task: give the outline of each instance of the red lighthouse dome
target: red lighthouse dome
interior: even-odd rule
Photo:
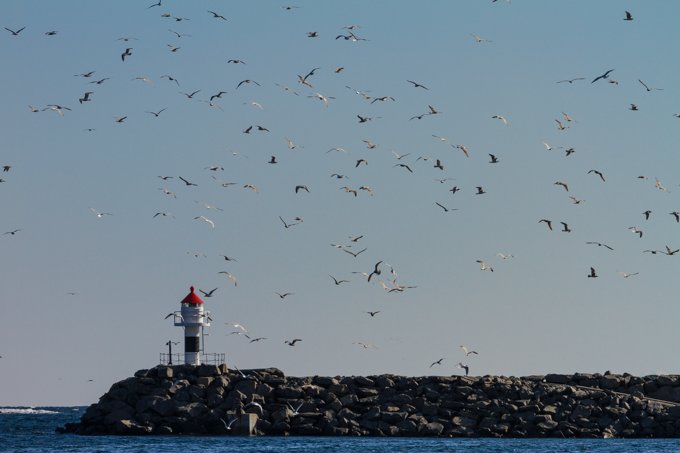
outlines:
[[[193,285],[190,288],[190,292],[181,302],[181,304],[185,304],[198,305],[203,303],[203,301],[199,296],[195,294]]]

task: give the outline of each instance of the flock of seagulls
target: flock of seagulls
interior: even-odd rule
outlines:
[[[308,234],[314,222],[304,222],[303,218],[293,211],[320,193],[330,193],[328,205],[346,203],[350,200],[359,203],[370,203],[369,199],[384,200],[390,193],[389,184],[374,177],[377,172],[384,172],[400,186],[431,184],[433,193],[438,192],[425,205],[432,211],[431,216],[438,221],[453,221],[466,215],[473,209],[468,207],[479,200],[480,205],[488,198],[502,197],[482,174],[471,174],[483,180],[474,183],[452,182],[466,172],[465,166],[470,162],[481,161],[486,168],[502,168],[514,157],[502,153],[502,149],[482,149],[470,140],[469,146],[451,141],[435,129],[442,127],[438,119],[446,118],[453,109],[438,97],[446,87],[439,87],[431,80],[426,80],[427,71],[419,71],[415,67],[411,73],[394,74],[401,92],[373,94],[380,86],[359,90],[344,85],[349,91],[333,92],[334,86],[330,81],[333,77],[343,80],[342,84],[358,82],[352,79],[353,63],[350,47],[343,50],[333,66],[310,61],[296,71],[274,74],[282,83],[268,82],[269,74],[249,72],[251,63],[258,58],[258,54],[240,56],[223,56],[224,69],[230,76],[223,87],[194,86],[188,91],[181,73],[182,85],[172,70],[158,77],[165,88],[172,87],[172,94],[168,94],[168,104],[140,107],[148,121],[163,122],[169,115],[180,114],[169,96],[177,97],[188,106],[200,108],[213,107],[222,112],[237,111],[242,121],[237,124],[224,124],[230,136],[253,143],[252,150],[230,151],[231,155],[224,153],[224,162],[205,167],[197,156],[195,168],[188,168],[184,174],[163,174],[157,177],[168,187],[157,188],[163,193],[154,192],[155,197],[164,197],[159,203],[181,204],[184,199],[195,198],[194,193],[204,193],[205,187],[216,188],[243,197],[264,198],[268,184],[264,173],[271,170],[279,175],[285,175],[294,159],[308,151],[293,139],[292,131],[284,130],[265,113],[271,105],[282,101],[267,90],[273,85],[277,86],[276,93],[292,102],[304,102],[317,111],[312,115],[320,117],[331,112],[340,104],[356,103],[356,112],[346,119],[345,127],[352,127],[365,138],[348,144],[333,142],[339,138],[334,137],[320,147],[315,145],[316,158],[326,156],[329,169],[324,175],[334,194],[313,182],[319,180],[302,171],[302,178],[307,177],[310,181],[286,179],[288,185],[279,187],[280,192],[296,197],[297,202],[277,206],[280,210],[269,215],[273,233],[283,243],[295,233]],[[345,259],[346,266],[335,265],[321,266],[330,279],[324,278],[329,291],[341,291],[348,287],[374,288],[393,297],[413,292],[419,285],[408,282],[407,276],[398,276],[395,267],[386,262],[394,262],[385,247],[376,254],[375,237],[355,231],[343,240],[331,242],[337,256]],[[128,75],[126,68],[140,59],[145,40],[125,36],[116,54],[108,57],[122,67],[119,74],[102,74],[94,70],[80,71],[72,70],[68,72],[69,80],[82,82],[85,86],[72,100],[74,109],[95,108],[100,100],[97,91],[116,81],[124,79],[141,87],[149,87],[155,82],[153,77]],[[195,221],[195,227],[203,234],[219,233],[226,229],[228,208],[224,209],[205,202],[196,202],[198,209],[209,210],[182,217],[178,213],[183,209],[171,210],[177,214],[155,207],[147,214],[161,225],[184,218]],[[320,30],[298,30],[298,36],[320,45],[370,46],[382,39],[377,36],[370,36],[370,27],[363,28],[357,25],[347,25],[335,37]],[[375,126],[389,122],[396,128],[433,128],[428,133],[427,141],[404,152],[389,149],[387,137],[380,137]],[[568,219],[569,211],[565,208],[565,216],[556,220],[549,218],[550,214],[540,214],[526,222],[526,229],[532,229],[538,239],[552,231],[568,234],[549,236],[571,238],[587,228]],[[590,86],[594,89],[606,88],[604,82],[614,85],[630,83],[628,79],[612,80],[612,74],[624,74],[623,69],[600,69],[589,75],[585,73],[578,77],[564,78],[556,81],[560,89],[576,90],[584,86]],[[164,5],[159,1],[146,7],[150,21],[173,20],[176,27],[168,30],[174,39],[189,42],[205,30],[192,26],[191,18],[165,12],[158,18],[158,13]],[[223,244],[221,249],[211,252],[225,260],[220,262],[230,270],[213,271],[220,278],[226,278],[234,292],[224,297],[239,299],[237,289],[241,290],[233,271],[237,274],[240,263]],[[574,118],[581,120],[577,111],[574,117],[559,108],[549,120],[549,131],[559,134],[561,142],[568,143],[570,134],[580,126]],[[476,264],[484,277],[494,278],[503,271],[503,265],[512,266],[514,253],[496,252],[495,262],[479,258],[468,263],[473,270]],[[586,201],[573,195],[589,183],[577,182],[575,173],[573,180],[557,174],[552,179],[555,193],[559,192],[574,205],[582,205]],[[499,108],[503,114],[491,112],[483,118],[489,126],[504,131],[511,131],[521,120],[517,115]],[[580,172],[589,182],[592,177],[598,186],[606,187],[621,176],[613,169],[595,169],[585,166]],[[26,115],[53,112],[58,114],[49,117],[56,121],[75,112],[72,108],[59,104],[38,103],[29,106],[30,114],[23,108]],[[655,255],[675,256],[680,251],[669,243],[676,240],[677,236],[658,240],[661,245],[640,252]],[[232,177],[240,177],[240,182],[220,180],[220,175],[230,172],[239,158],[250,160],[249,166],[258,169],[246,174],[231,173]],[[574,146],[553,146],[536,138],[536,153],[542,153],[541,142],[546,155],[555,150],[563,150],[571,161],[580,159],[581,153],[575,154]],[[269,337],[251,335],[241,323],[229,323],[235,330],[227,334],[245,338],[249,344],[264,343]],[[390,307],[377,310],[356,310],[357,316],[375,324],[384,321],[385,312],[397,309]],[[270,298],[272,293],[288,307],[293,307],[302,292],[294,291],[279,292],[269,288]],[[480,49],[499,44],[499,39],[490,40],[470,32],[474,42],[466,37],[467,44]],[[232,20],[218,11],[205,10],[200,13],[208,16],[214,25],[229,26]],[[131,113],[107,119],[115,128],[124,128],[136,119]],[[664,89],[651,86],[643,81],[644,75],[632,79],[638,90],[654,95]],[[257,150],[268,137],[275,137],[281,148],[281,153],[274,147],[266,148],[266,157],[257,156]],[[290,347],[303,348],[309,341],[303,342],[302,335],[289,335],[282,343]],[[396,110],[402,99],[408,97],[417,99],[418,106],[408,112]],[[4,27],[12,39],[20,40],[31,30],[26,27],[16,28]],[[585,245],[595,245],[603,252],[614,253],[622,248],[616,243],[616,248],[602,242],[587,240]],[[168,44],[163,52],[182,55],[188,51],[189,45]],[[204,298],[216,298],[227,292],[216,286],[209,290],[198,289]],[[88,207],[98,221],[107,222],[114,213]],[[583,262],[587,279],[595,279],[606,273],[599,274],[594,265]],[[464,360],[477,359],[478,352],[461,345]],[[283,14],[304,14],[304,8],[296,6],[284,6]],[[680,211],[669,204],[670,221],[680,224]],[[644,113],[644,104],[626,102],[629,111]],[[2,234],[9,237],[27,233],[23,228],[12,228]],[[374,350],[378,347],[365,341],[351,341],[362,349]],[[642,212],[645,223],[657,221],[650,208]],[[643,241],[643,229],[632,225],[629,230]],[[456,367],[468,375],[471,365],[459,361]],[[644,272],[615,272],[623,277],[642,276]],[[656,177],[655,188],[664,193],[671,193]],[[429,368],[441,365],[446,358],[442,357],[429,364]],[[625,10],[623,21],[633,21],[633,15]],[[226,429],[230,430],[235,420],[222,421]],[[196,257],[207,257],[205,252],[187,252]],[[52,37],[58,34],[55,29],[43,33]],[[300,166],[311,172],[312,166],[303,162]],[[302,405],[289,408],[297,415]],[[13,168],[10,164],[3,166],[3,174]],[[245,92],[252,100],[241,102]],[[97,129],[87,127],[86,131],[96,133]],[[494,253],[487,251],[480,251],[480,256]],[[312,148],[304,140],[300,140],[308,149]],[[117,211],[114,220],[122,216]],[[179,71],[180,63],[172,69]],[[537,190],[551,190],[549,186]],[[579,270],[579,278],[586,280]],[[237,109],[247,109],[247,114]],[[165,318],[179,315],[172,313]],[[152,181],[159,182],[154,175]],[[537,227],[536,222],[545,226]],[[353,217],[349,211],[347,217]]]

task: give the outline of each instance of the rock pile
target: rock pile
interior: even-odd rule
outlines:
[[[454,376],[406,377],[393,375],[340,377],[287,377],[276,368],[233,372],[225,366],[201,366],[177,365],[138,371],[135,376],[116,383],[97,403],[90,406],[79,423],[68,424],[58,431],[90,435],[101,434],[228,434],[232,432],[228,423],[244,413],[257,414],[256,433],[264,435],[304,435],[492,437],[680,437],[680,406],[671,401],[680,401],[680,378],[676,376],[646,376],[584,374],[532,376],[522,378],[495,376],[473,377]]]

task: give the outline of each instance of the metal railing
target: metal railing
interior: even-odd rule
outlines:
[[[160,365],[179,365],[184,364],[184,353],[174,353],[170,354],[161,352],[160,355]],[[219,365],[225,363],[226,355],[225,353],[201,353],[201,363],[204,364],[215,365]]]

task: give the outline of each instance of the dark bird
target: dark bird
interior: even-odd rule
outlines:
[[[560,222],[563,226],[562,232],[566,232],[568,233],[572,231],[569,227],[567,223],[563,222]]]
[[[293,346],[295,346],[296,342],[302,341],[302,339],[297,338],[290,341],[286,340],[285,339],[284,343],[292,347]]]
[[[476,186],[477,192],[474,194],[478,195],[487,193],[482,189],[484,188],[480,186]]]
[[[614,69],[606,71],[604,74],[603,74],[595,78],[591,83],[595,83],[597,81],[601,79],[605,79],[609,78],[609,75]]]
[[[395,167],[400,167],[404,168],[410,172],[410,173],[414,173],[413,172],[409,166],[405,164],[401,163],[399,163],[392,166]]]
[[[663,251],[661,252],[667,255],[670,256],[674,255],[680,251],[680,249],[672,250],[666,245],[666,247],[665,245],[666,250],[664,253]]]
[[[443,164],[441,163],[440,159],[436,159],[436,164],[435,162],[434,168],[437,168],[441,170],[444,170]]]
[[[213,11],[208,10],[208,14],[209,13],[213,15],[213,18],[222,19],[226,21],[227,20],[224,16],[217,13]]]
[[[608,249],[613,251],[614,249],[610,246],[609,245],[598,242],[592,241],[586,242],[586,244],[592,245],[596,245],[599,247],[604,247]]]
[[[647,210],[642,213],[645,217],[645,220],[649,220],[650,215],[652,212],[651,210]]]
[[[273,164],[277,164],[278,162],[276,160],[276,156],[271,155],[270,160],[266,163]]]
[[[629,11],[625,11],[625,18],[623,20],[627,21],[631,21],[633,20],[633,16],[632,15]]]
[[[283,223],[285,228],[287,229],[300,223],[300,221],[298,221],[294,223],[290,223],[290,224],[286,222],[285,221],[280,215],[279,218]]]
[[[307,186],[303,185],[297,185],[295,188],[295,193],[297,193],[301,190],[305,190],[308,194],[310,192]]]
[[[155,117],[159,117],[160,114],[168,108],[163,108],[157,112],[149,111],[145,112],[154,115]]]
[[[605,179],[603,175],[600,171],[596,170],[590,170],[589,169],[588,174],[593,173],[597,175],[601,178],[604,183],[605,181]]]
[[[367,311],[363,313],[369,314],[372,318],[373,317],[379,313],[381,312],[379,311]]]
[[[310,31],[312,32],[307,32],[307,37],[311,38],[315,38],[318,37],[318,32],[314,31]]]
[[[634,111],[638,111],[639,109],[637,105],[635,104],[630,104],[629,110]]]
[[[170,81],[171,81],[175,82],[179,87],[179,82],[173,77],[169,75],[163,75],[159,77],[162,78],[166,78]]]
[[[434,203],[445,211],[444,212],[456,211],[459,209],[453,208],[455,209],[448,208],[441,204],[437,202]]]
[[[207,298],[212,297],[213,293],[219,288],[215,288],[208,292],[207,292],[200,289],[199,290],[203,295],[203,296]]]
[[[246,64],[245,61],[238,59],[230,59],[226,62],[228,63],[237,64]]]
[[[342,283],[345,282],[350,282],[347,280],[338,280],[334,277],[331,275],[329,275],[332,279],[333,280],[335,285],[338,286]]]
[[[453,193],[451,194],[454,195],[455,195],[455,193],[461,190],[456,186],[455,186],[448,190]]]
[[[54,30],[50,31],[43,33],[48,36],[53,36],[57,34],[58,32]]]
[[[344,249],[342,250],[351,255],[355,258],[360,254],[367,250],[367,248],[365,248],[361,250],[360,251],[355,253],[350,251],[343,248]]]
[[[96,71],[90,71],[88,72],[79,74],[75,74],[74,76],[78,76],[82,77],[87,78],[91,77]]]
[[[194,92],[190,93],[181,92],[181,94],[185,95],[188,99],[192,99],[194,95],[200,92],[202,90],[198,89],[200,90],[195,90]]]
[[[186,186],[198,186],[197,184],[190,182],[184,178],[180,176],[178,178],[185,183]]]
[[[379,266],[382,262],[382,260],[375,264],[374,269],[368,276],[368,281],[369,283],[373,275],[380,275],[381,273],[381,269],[380,271]]]
[[[256,125],[257,130],[260,131],[266,132],[270,132],[268,128],[258,125]]]
[[[550,220],[544,219],[540,219],[538,223],[546,223],[546,224],[551,231],[552,231],[552,221]]]
[[[92,92],[85,92],[83,96],[84,97],[79,98],[79,103],[82,104],[83,102],[87,102],[91,101],[90,96],[91,94],[95,94]]]
[[[117,117],[115,120],[115,122],[119,123],[123,123],[127,118],[127,116],[123,116],[121,117]]]
[[[159,2],[153,4],[147,7],[149,8],[146,9],[149,9],[153,7],[161,6],[162,0],[157,1]]]
[[[4,235],[8,235],[6,234],[12,235],[14,235],[18,232],[22,230],[20,229],[16,229],[14,230],[8,231],[4,233],[2,234]]]
[[[596,278],[599,276],[596,273],[595,269],[592,267],[590,267],[590,273],[586,276],[589,278]]]
[[[124,52],[121,55],[122,62],[123,61],[125,61],[125,57],[127,56],[131,56],[133,48],[126,48]]]
[[[250,126],[243,131],[242,132],[246,134],[249,134],[251,131],[253,127],[252,125]]]
[[[276,292],[274,293],[279,296],[282,300],[286,297],[292,295],[294,294],[290,292],[283,293],[283,294]]]
[[[91,84],[96,84],[100,85],[105,81],[111,79],[107,77],[97,80],[88,82]]]
[[[18,36],[21,31],[22,31],[26,28],[25,26],[20,29],[16,31],[10,29],[6,27],[3,28],[8,31],[14,36]]]
[[[574,81],[583,80],[585,79],[581,77],[578,78],[570,79],[561,80],[556,82],[557,83],[562,83],[566,82],[572,84]]]
[[[237,90],[242,84],[250,84],[252,83],[258,86],[262,86],[259,83],[253,80],[249,79],[245,79],[238,83],[237,88],[236,86]]]
[[[676,223],[680,223],[680,212],[676,211],[674,211],[668,214],[674,216]]]
[[[629,229],[632,233],[637,234],[638,234],[639,238],[642,238],[643,234],[643,230],[638,229],[640,228],[634,227],[629,227]]]
[[[227,94],[227,92],[225,91],[221,91],[216,94],[211,96],[209,100],[211,101],[215,98],[221,98],[222,94]]]
[[[359,159],[356,161],[355,168],[362,164],[367,165],[368,165],[368,163],[366,159]]]
[[[490,158],[490,159],[489,163],[494,164],[499,162],[499,159],[493,154],[489,154]]]
[[[428,115],[428,113],[426,113],[424,114],[412,116],[409,120],[418,119],[419,119],[419,120]]]
[[[465,376],[468,376],[469,372],[469,366],[464,364],[461,362],[460,361],[457,365],[457,367],[463,369],[465,372]]]
[[[235,259],[235,258],[224,255],[219,255],[222,256],[225,260],[226,261],[232,261],[237,262],[239,261]]]
[[[561,181],[558,181],[553,184],[555,185],[559,185],[563,187],[567,192],[569,191],[568,186],[567,184]]]
[[[429,367],[430,368],[431,368],[435,365],[441,365],[441,363],[444,359],[445,358],[441,358],[437,360],[432,363]]]
[[[260,341],[268,339],[265,337],[256,337],[258,338],[250,339],[249,343],[259,342]]]
[[[427,87],[419,83],[409,80],[406,81],[414,85],[415,88],[422,88],[428,90],[430,90]]]
[[[643,85],[647,92],[649,92],[653,90],[661,90],[663,89],[657,88],[651,88],[642,81],[643,80],[638,79],[638,82]]]

